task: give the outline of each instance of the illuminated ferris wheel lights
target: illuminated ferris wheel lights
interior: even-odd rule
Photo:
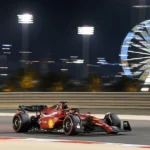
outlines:
[[[150,85],[150,78],[147,78],[145,81],[144,85]]]
[[[147,64],[147,62],[140,62],[140,64]]]
[[[150,6],[150,5],[134,5],[131,7],[136,8],[149,8]]]
[[[146,59],[148,60],[143,60],[145,61],[139,63],[144,64],[150,63],[150,59]]]
[[[137,52],[128,50],[128,52],[132,53],[136,53],[141,54],[150,55],[149,53]]]
[[[121,65],[124,71],[125,75],[131,76],[135,78],[139,78],[141,81],[145,81],[144,85],[148,85],[148,87],[142,86],[144,87],[140,90],[143,91],[149,91],[150,83],[150,20],[147,20],[137,25],[128,33],[123,42],[121,49],[121,54],[118,56],[121,56]]]
[[[143,72],[140,71],[135,72],[133,75],[137,76],[135,75],[139,75]]]
[[[150,85],[150,78],[148,77],[145,81],[144,85],[147,84],[145,85]]]
[[[136,68],[142,65],[140,64],[135,64],[130,67],[135,68]]]
[[[138,42],[145,44],[149,44],[147,41],[147,40],[142,41],[144,40],[142,40]]]
[[[144,40],[140,37],[138,36],[134,36],[136,37],[133,37],[133,39],[138,40]]]
[[[145,41],[139,43],[146,45],[144,46],[150,46],[150,44],[145,42]]]
[[[139,48],[143,46],[136,44],[131,44],[134,46]]]
[[[127,70],[132,69],[131,67],[123,67]]]
[[[122,47],[127,47],[128,49],[129,45],[122,45]]]
[[[150,52],[150,50],[146,48],[142,48],[140,49],[148,52]]]
[[[126,64],[119,64],[119,66],[123,66],[126,67],[128,65]]]
[[[143,57],[137,58],[125,59],[128,60],[138,60],[146,58],[150,58],[150,56],[148,57]]]
[[[143,48],[145,47],[141,48],[143,50],[148,50],[148,48]]]
[[[118,55],[122,57],[123,56],[129,56],[125,54],[120,54]]]
[[[142,88],[141,91],[144,92],[148,92],[149,90],[149,88]]]
[[[149,28],[150,28],[150,25],[147,25],[145,26],[142,27]]]
[[[133,42],[125,42],[128,44],[133,44]]]
[[[134,30],[134,33],[140,33],[144,31],[138,30]]]
[[[144,70],[142,71],[149,69],[150,69],[150,66],[146,66],[148,65],[142,67],[138,70]]]

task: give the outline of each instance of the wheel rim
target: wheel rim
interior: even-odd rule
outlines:
[[[19,117],[17,116],[15,116],[13,120],[13,126],[14,130],[16,130],[17,131],[20,127],[21,125],[21,121]]]
[[[71,122],[72,123],[70,119],[68,117],[64,122],[64,131],[67,133],[69,133],[71,129],[72,126]]]

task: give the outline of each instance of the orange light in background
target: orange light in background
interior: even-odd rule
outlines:
[[[3,92],[9,92],[13,91],[9,88],[5,88],[4,90],[3,88]]]

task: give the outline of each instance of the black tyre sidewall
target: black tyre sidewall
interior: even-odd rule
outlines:
[[[16,114],[13,118],[13,127],[14,131],[18,133],[23,132],[28,132],[29,129],[31,125],[31,120],[28,114],[24,113],[18,113],[20,114]],[[19,118],[20,124],[18,127],[19,128],[14,128],[14,122],[17,118],[18,120]]]
[[[67,115],[69,116],[65,116],[67,117],[65,118],[63,123],[64,133],[67,135],[76,135],[79,133],[77,132],[76,131],[75,123],[76,121],[75,117],[79,117],[77,115],[73,116],[75,115]],[[70,124],[70,130],[67,132],[65,129],[65,124],[66,126],[65,122],[68,118],[70,121],[71,126]]]
[[[72,116],[67,116],[64,120],[63,125],[65,134],[67,135],[71,135],[73,131],[73,121],[71,117]],[[66,128],[66,120],[70,120],[70,129],[67,133],[65,126]]]
[[[105,115],[104,119],[107,120],[108,125],[110,125],[110,126],[115,126],[118,127],[120,124],[121,120],[118,118],[118,116],[115,114],[114,113],[109,113],[109,114]],[[110,124],[110,121],[112,124]],[[111,120],[111,121],[110,120]],[[111,121],[112,121],[112,122]]]

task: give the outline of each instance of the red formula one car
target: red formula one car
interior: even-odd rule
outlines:
[[[80,133],[100,132],[104,132],[104,131],[110,134],[116,134],[120,132],[128,132],[132,130],[128,121],[121,121],[116,114],[110,113],[105,114],[103,119],[97,118],[93,116],[89,113],[85,114],[80,113],[79,109],[77,108],[68,109],[66,102],[59,102],[61,103],[55,105],[51,107],[49,107],[42,105],[23,106],[19,106],[19,108],[13,118],[13,127],[14,131],[18,133],[22,132],[35,131],[44,131],[48,132],[50,131],[54,132],[55,131],[59,132],[63,132],[67,135],[76,135]],[[31,116],[26,112],[36,112],[36,114],[37,115]]]

